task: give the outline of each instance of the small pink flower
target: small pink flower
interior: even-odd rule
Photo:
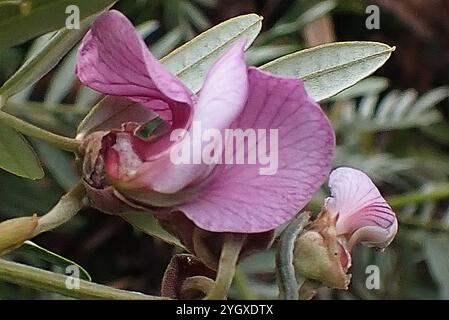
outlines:
[[[329,179],[329,185],[332,196],[326,199],[323,209],[318,217],[297,239],[295,245],[295,268],[297,272],[307,279],[319,281],[332,288],[346,289],[351,278],[347,273],[351,265],[351,251],[358,242],[371,247],[384,248],[388,246],[396,235],[398,225],[396,216],[375,185],[366,174],[356,169],[341,167],[331,172]]]
[[[349,251],[356,244],[360,242],[369,247],[385,248],[389,245],[395,236],[398,228],[398,224],[395,214],[372,181],[365,173],[355,169],[345,167],[341,167],[331,172],[329,179],[329,185],[332,196],[326,199],[325,208],[333,215],[337,216],[336,225],[337,236],[346,238]]]
[[[181,211],[200,228],[215,232],[257,233],[271,230],[290,219],[305,206],[329,174],[336,139],[328,119],[317,103],[308,96],[301,81],[295,78],[276,76],[246,65],[244,58],[244,42],[237,42],[216,61],[207,74],[202,89],[198,95],[189,91],[178,78],[169,73],[149,51],[126,17],[117,11],[112,10],[101,15],[84,38],[78,56],[76,71],[81,82],[95,90],[109,95],[82,126],[78,138],[83,140],[84,166],[84,177],[93,206],[108,213],[123,212],[129,207],[169,212]],[[175,164],[170,158],[171,151],[183,148],[186,143],[202,144],[187,138],[188,134],[179,136],[177,141],[171,141],[170,134],[176,129],[184,129],[191,134],[193,122],[200,122],[203,130],[211,129],[224,130],[229,128],[278,130],[278,169],[275,175],[259,175],[260,164]],[[165,123],[148,137],[142,137],[137,134],[142,127],[158,115]],[[243,147],[233,145],[234,152]]]

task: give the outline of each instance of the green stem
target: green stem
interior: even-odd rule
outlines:
[[[445,199],[449,198],[449,184],[444,184],[435,187],[428,191],[419,191],[411,192],[400,195],[391,196],[387,198],[387,202],[394,208],[400,208],[410,204],[418,204],[426,201],[433,200],[438,200]]]
[[[74,139],[69,138],[52,133],[33,125],[3,111],[0,111],[0,124],[2,124],[10,127],[25,135],[39,139],[47,142],[59,148],[64,150],[73,152],[77,152],[80,144],[80,142]]]
[[[243,245],[246,238],[246,234],[232,234],[226,234],[223,245],[220,258],[217,274],[214,286],[206,298],[208,300],[222,300],[226,299],[227,295],[233,279],[238,258]]]
[[[69,220],[84,206],[82,201],[85,196],[85,189],[81,181],[75,186],[75,187],[66,194],[62,196],[58,203],[46,214],[40,217],[39,216],[38,224],[31,237],[33,237],[39,234],[53,229],[63,224]]]
[[[129,291],[121,290],[98,284],[79,279],[79,285],[72,289],[67,285],[69,278],[68,276],[51,272],[2,259],[0,259],[0,281],[2,281],[43,291],[48,291],[58,293],[70,297],[84,299],[99,299],[122,300],[158,300],[164,298]]]
[[[84,107],[78,105],[74,105],[59,103],[51,103],[32,101],[20,102],[20,103],[9,100],[4,105],[4,109],[5,111],[13,114],[18,113],[23,113],[28,112],[31,110],[42,110],[49,113],[60,115],[67,115],[81,117],[86,116],[87,112]]]

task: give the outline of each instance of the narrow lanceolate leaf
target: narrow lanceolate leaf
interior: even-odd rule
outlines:
[[[91,281],[91,277],[87,271],[82,267],[76,263],[68,259],[38,245],[31,241],[25,241],[23,245],[14,251],[14,254],[17,255],[29,257],[34,257],[49,263],[62,269],[64,273],[67,269],[67,271],[74,272],[75,267],[79,273],[79,277],[84,280]],[[76,276],[73,273],[72,276]]]
[[[55,35],[57,31],[52,31],[42,35],[35,39],[30,46],[26,55],[25,60],[29,59],[44,48],[48,41]],[[34,88],[34,85],[29,85],[13,96],[8,101],[13,101],[17,103],[25,103],[29,98]]]
[[[128,212],[121,215],[121,217],[136,228],[145,233],[149,235],[157,238],[172,245],[179,247],[184,249],[184,246],[180,243],[178,239],[169,233],[160,226],[156,218],[149,212]]]
[[[295,76],[303,80],[308,93],[317,101],[328,98],[355,84],[370,75],[380,67],[388,60],[395,48],[382,43],[372,42],[338,42],[336,43],[326,44],[287,55],[262,66],[261,69],[280,75],[291,76]]]
[[[12,129],[4,126],[0,126],[0,168],[5,170],[15,175],[31,179],[39,179],[43,177],[44,173],[39,161],[35,153],[27,141],[23,137],[23,136]]]
[[[6,81],[0,89],[0,95],[4,98],[11,96],[36,82],[58,64],[58,63],[64,56],[83,36],[87,31],[94,17],[90,17],[81,23],[81,28],[77,30],[62,29],[55,34],[48,42],[48,43],[26,61],[21,67],[10,79]]]
[[[373,76],[368,78],[361,81],[352,87],[345,90],[336,95],[331,98],[332,101],[346,101],[357,98],[365,96],[371,96],[376,95],[382,92],[387,89],[389,85],[389,80],[386,78]]]
[[[67,95],[76,79],[75,73],[74,73],[76,61],[76,52],[77,54],[76,47],[71,50],[61,62],[59,68],[55,70],[54,76],[52,78],[44,99],[45,103],[57,106],[64,98]]]
[[[7,48],[24,42],[35,37],[50,31],[58,29],[65,26],[67,18],[71,22],[70,15],[72,14],[76,15],[76,11],[70,10],[76,6],[79,8],[79,18],[83,19],[91,15],[101,11],[112,5],[117,0],[41,0],[37,1],[23,0],[22,5],[12,4],[3,4],[0,8],[0,49]]]
[[[177,49],[162,59],[162,61],[169,71],[176,75],[194,92],[198,92],[202,85],[204,77],[212,63],[228,48],[235,42],[242,39],[246,41],[246,48],[248,48],[260,32],[262,24],[262,17],[255,14],[249,14],[230,19],[206,31],[187,43]]]

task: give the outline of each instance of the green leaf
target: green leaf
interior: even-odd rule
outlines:
[[[59,267],[63,270],[70,266],[75,266],[79,268],[80,274],[80,278],[84,280],[91,281],[91,277],[87,271],[82,267],[78,264],[68,259],[46,249],[36,244],[31,241],[25,241],[23,245],[17,249],[12,252],[16,255],[32,256]]]
[[[381,43],[373,42],[338,42],[336,43],[326,44],[287,55],[262,66],[261,69],[280,75],[289,76],[295,76],[303,80],[307,91],[315,100],[320,101],[330,97],[355,84],[370,75],[380,67],[388,60],[395,48]]]
[[[93,18],[93,16],[82,22],[82,27],[78,30],[71,30],[64,28],[59,31],[37,52],[24,63],[21,67],[10,79],[6,81],[0,89],[0,95],[6,98],[37,82],[42,77],[58,64],[58,63],[63,57],[83,36],[88,30]]]
[[[72,155],[62,150],[56,148],[48,144],[38,140],[33,139],[32,142],[40,158],[46,167],[60,187],[66,191],[68,191],[76,184],[79,179],[77,174],[75,164],[74,166]]]
[[[40,179],[45,175],[39,161],[35,153],[25,138],[20,134],[8,127],[0,126],[0,168],[1,168],[15,175],[31,179]]]
[[[58,29],[65,26],[66,20],[69,15],[65,9],[72,4],[78,6],[81,20],[89,16],[105,9],[113,4],[117,0],[98,0],[94,1],[88,0],[46,0],[32,1],[30,0],[21,2],[28,4],[29,11],[26,12],[16,5],[5,5],[0,6],[0,49],[7,48],[24,42],[30,39],[50,31]]]
[[[373,76],[368,78],[361,81],[355,85],[332,97],[330,100],[335,101],[343,101],[369,95],[374,95],[378,94],[382,92],[388,88],[389,82],[387,78],[381,77],[377,77]]]
[[[8,188],[2,188],[0,193],[1,213],[2,218],[12,218],[30,215],[30,212],[47,212],[53,208],[55,203],[57,203],[61,196],[61,190],[51,179],[47,179],[37,182],[33,180],[25,179],[19,177],[8,173],[6,171],[0,170],[0,182]],[[39,199],[39,201],[34,201],[29,199]]]
[[[242,39],[246,40],[246,48],[248,48],[260,32],[262,24],[262,17],[255,14],[249,14],[230,19],[206,31],[172,52],[161,60],[171,73],[176,75],[194,92],[198,92],[202,85],[206,73],[215,60],[228,48],[237,41]]]
[[[25,60],[28,60],[38,52],[44,48],[47,43],[56,33],[56,31],[52,31],[41,36],[35,39],[28,50]],[[22,103],[28,100],[34,88],[34,85],[29,85],[13,96],[7,101],[13,101],[18,103]],[[13,70],[17,71],[18,67]]]
[[[183,249],[185,248],[179,241],[179,240],[160,226],[157,220],[152,213],[148,212],[128,212],[120,215],[121,217],[136,228],[149,235],[157,238],[172,245],[179,247]]]
[[[61,102],[64,98],[69,92],[73,85],[76,79],[75,73],[74,73],[76,61],[77,51],[72,49],[62,61],[59,66],[56,70],[46,93],[44,101],[48,104],[52,104],[56,105]]]

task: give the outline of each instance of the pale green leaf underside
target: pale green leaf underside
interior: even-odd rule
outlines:
[[[280,75],[297,77],[303,80],[307,91],[316,101],[320,101],[330,97],[355,84],[371,74],[384,64],[388,59],[395,48],[384,44],[375,42],[338,42],[323,45],[293,53],[275,60],[261,67],[261,69]]]
[[[246,49],[250,46],[260,32],[262,24],[262,17],[255,14],[249,14],[236,17],[228,20],[204,32],[166,56],[161,60],[168,70],[179,77],[193,92],[198,92],[202,85],[205,75],[210,67],[224,51],[237,41],[242,39],[246,41]]]

